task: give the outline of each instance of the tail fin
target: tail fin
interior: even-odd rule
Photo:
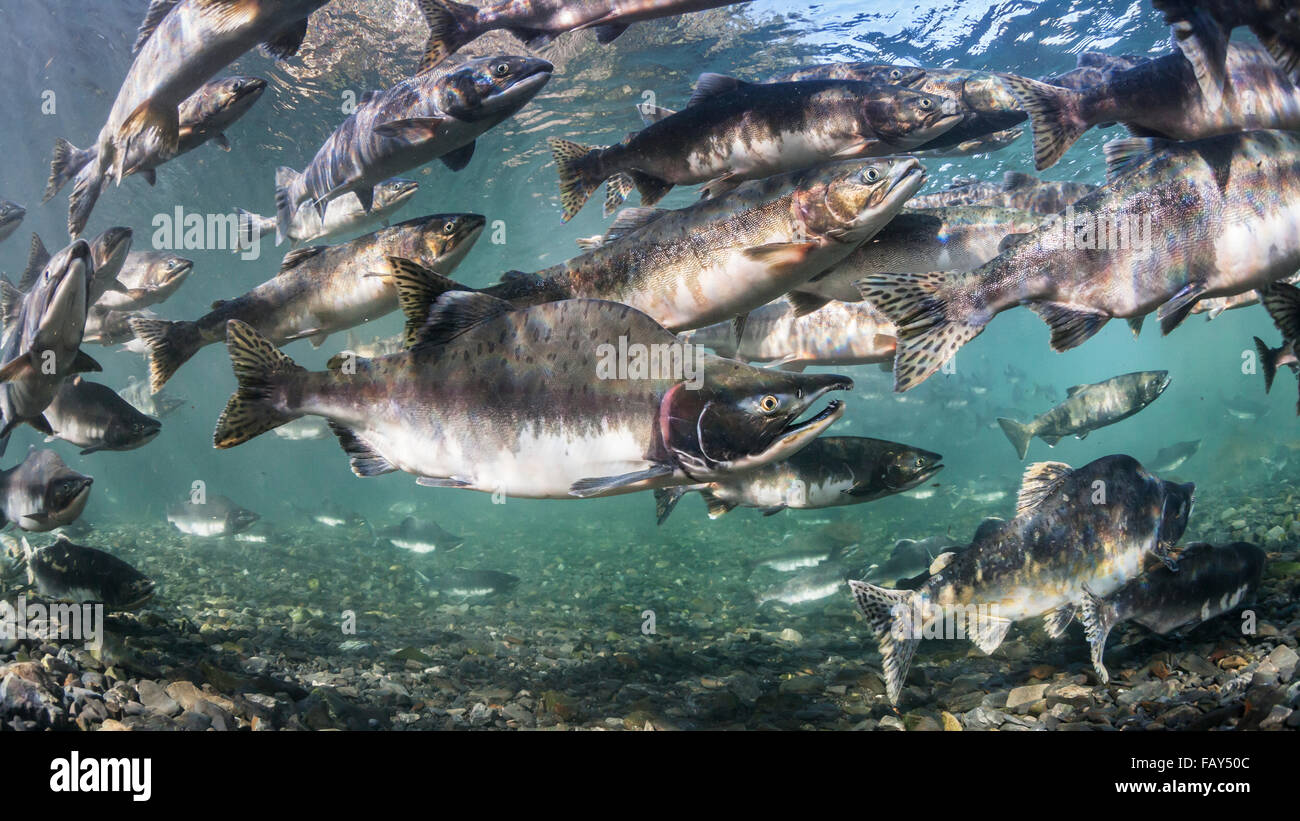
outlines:
[[[277,409],[270,400],[272,390],[285,375],[305,371],[250,326],[238,320],[228,320],[227,325],[227,345],[238,386],[218,420],[214,435],[214,447],[222,449],[235,446],[296,418],[301,414],[288,414]]]
[[[848,584],[858,606],[866,618],[876,636],[883,659],[883,669],[887,694],[892,705],[897,703],[921,634],[920,625],[913,624],[920,594],[912,590],[895,590],[879,587],[862,581],[850,580]]]
[[[1109,679],[1108,672],[1104,664],[1104,652],[1109,633],[1116,622],[1116,610],[1112,604],[1085,591],[1083,600],[1079,606],[1078,615],[1085,629],[1085,635],[1089,644],[1092,663],[1102,684],[1106,684]]]
[[[425,17],[430,33],[425,54],[419,68],[420,73],[427,71],[477,37],[475,22],[478,10],[473,6],[447,0],[419,0],[418,4]]]
[[[855,283],[864,299],[889,318],[897,328],[897,347],[894,366],[895,391],[903,392],[923,382],[953,356],[959,348],[981,333],[989,317],[971,316],[973,300],[943,273],[906,274],[880,273],[870,275]]]
[[[63,138],[56,138],[51,166],[51,171],[43,197],[42,202],[48,202],[96,156],[95,149],[79,149]]]
[[[245,248],[251,247],[260,240],[260,237],[276,228],[275,220],[269,217],[265,217],[238,207],[233,209],[237,215],[240,247]]]
[[[1082,94],[1072,90],[1010,75],[999,75],[1002,82],[1017,99],[1031,119],[1035,153],[1036,168],[1041,171],[1054,165],[1066,151],[1090,126],[1081,115]]]
[[[204,345],[197,323],[186,321],[175,322],[155,319],[133,318],[127,321],[133,333],[147,347],[150,367],[151,393],[157,393],[174,374],[176,370],[197,352]]]
[[[654,495],[656,506],[657,525],[662,525],[674,509],[677,503],[687,491],[686,487],[674,487],[655,490]]]
[[[1030,442],[1033,436],[1033,430],[1031,426],[1012,419],[999,417],[997,421],[1005,434],[1012,444],[1021,460],[1025,459]]]
[[[289,233],[292,224],[293,214],[300,201],[298,200],[301,175],[292,168],[282,166],[277,168],[275,182],[276,218],[276,245],[281,244]]]
[[[606,177],[593,167],[600,150],[574,142],[552,137],[547,140],[556,163],[560,181],[561,202],[563,209],[563,221],[567,222],[580,210]]]
[[[103,187],[105,178],[99,174],[95,164],[88,164],[76,176],[74,186],[69,197],[68,229],[70,237],[77,237],[83,232]]]
[[[1266,393],[1270,392],[1276,374],[1278,358],[1282,352],[1283,348],[1271,349],[1258,337],[1253,337],[1258,356],[1263,372],[1266,388]]]

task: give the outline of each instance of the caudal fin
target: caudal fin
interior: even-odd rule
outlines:
[[[292,168],[282,166],[277,168],[275,182],[276,220],[276,245],[280,245],[289,234],[294,212],[300,201],[301,175]]]
[[[854,283],[864,298],[896,325],[897,348],[894,361],[895,391],[903,392],[923,382],[956,354],[957,350],[983,331],[989,317],[974,317],[971,312],[972,299],[943,273],[902,274],[878,272]]]
[[[1270,392],[1276,374],[1278,359],[1284,348],[1270,349],[1266,343],[1258,337],[1253,337],[1266,386],[1266,393]]]
[[[134,335],[146,346],[150,369],[151,393],[157,393],[174,374],[176,370],[197,352],[204,344],[196,323],[187,321],[176,322],[136,317],[127,321]]]
[[[79,149],[64,138],[56,138],[51,166],[51,171],[41,202],[48,202],[97,155],[94,149]]]
[[[1012,75],[998,75],[1003,83],[1016,98],[1030,117],[1033,135],[1036,169],[1042,170],[1055,165],[1065,152],[1090,126],[1081,113],[1082,95],[1075,91]]]
[[[858,606],[875,634],[883,660],[883,670],[887,694],[892,705],[897,703],[921,634],[920,626],[913,623],[920,594],[913,590],[898,590],[883,588],[859,580],[850,580],[848,584]]]
[[[997,421],[1017,452],[1019,458],[1023,460],[1026,456],[1028,448],[1034,432],[1030,426],[1012,419],[999,417]]]
[[[277,409],[271,400],[272,391],[287,375],[306,371],[276,348],[252,327],[238,320],[228,320],[227,325],[227,345],[238,386],[218,420],[214,433],[214,447],[221,449],[235,446],[299,417]]]
[[[553,137],[547,140],[556,163],[560,182],[560,192],[563,211],[563,221],[567,222],[577,213],[606,178],[596,167],[599,150],[574,142]]]
[[[425,53],[419,68],[420,73],[427,71],[477,37],[479,33],[475,24],[478,10],[473,6],[447,0],[418,0],[418,5],[426,20],[430,33]]]
[[[68,229],[70,237],[78,237],[84,230],[103,187],[104,179],[97,171],[97,164],[87,164],[76,176],[74,185],[69,197]]]
[[[237,251],[253,247],[266,234],[276,230],[276,223],[273,218],[267,217],[236,207],[234,210],[238,217],[239,248],[233,249]]]

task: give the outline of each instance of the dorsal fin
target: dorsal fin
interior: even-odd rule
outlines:
[[[1172,141],[1159,138],[1139,138],[1131,137],[1113,140],[1104,145],[1104,153],[1106,164],[1107,182],[1113,182],[1131,166],[1170,145]]]
[[[392,278],[398,293],[399,306],[406,320],[402,346],[409,349],[421,341],[421,330],[426,326],[432,307],[440,296],[450,291],[463,290],[463,286],[411,260],[399,257],[388,257],[392,273]]]
[[[1017,499],[1016,516],[1024,515],[1032,510],[1057,490],[1060,485],[1073,471],[1067,464],[1059,462],[1041,462],[1029,465],[1022,479],[1022,484]]]
[[[51,259],[50,254],[37,234],[33,232],[25,268],[18,284],[18,289],[25,293],[30,289]]]
[[[4,330],[8,330],[12,322],[17,319],[24,295],[6,277],[0,276],[0,321]]]
[[[315,256],[325,250],[329,246],[309,246],[290,251],[285,256],[281,264],[277,275],[283,274],[307,259]]]
[[[181,0],[151,0],[144,19],[138,30],[137,38],[133,46],[132,53],[137,54],[172,8],[178,4]]]
[[[607,244],[636,231],[654,221],[666,213],[666,209],[647,207],[631,207],[620,210],[604,236],[603,244]]]
[[[1067,388],[1066,393],[1067,397],[1071,397],[1085,388],[1090,386],[1084,384],[1079,385],[1075,385]]]
[[[749,84],[730,76],[708,72],[700,75],[697,80],[691,96],[686,104],[687,108],[697,105],[704,101],[749,85]]]
[[[416,333],[416,345],[441,345],[446,344],[475,327],[513,310],[513,306],[507,301],[480,292],[460,291],[450,291],[441,295],[429,311],[428,318]]]

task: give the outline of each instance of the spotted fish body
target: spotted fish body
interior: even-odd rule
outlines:
[[[619,494],[709,478],[779,460],[803,447],[844,411],[838,402],[803,424],[794,420],[827,392],[852,385],[845,377],[767,371],[705,355],[692,386],[669,368],[621,375],[610,364],[620,346],[670,350],[677,339],[647,316],[627,306],[596,300],[567,300],[519,309],[482,294],[455,292],[438,297],[412,348],[396,355],[354,362],[354,368],[308,373],[243,325],[231,321],[228,343],[240,386],[218,423],[214,444],[227,448],[302,415],[324,416],[331,424],[358,475],[373,476],[402,469],[427,486],[464,488],[519,497],[568,499]]]
[[[1243,542],[1215,545],[1199,542],[1187,545],[1177,556],[1175,570],[1163,565],[1156,566],[1104,597],[1087,595],[1077,613],[1083,623],[1091,649],[1094,666],[1103,684],[1109,677],[1104,662],[1104,651],[1109,632],[1118,624],[1131,620],[1161,635],[1194,626],[1254,601],[1258,592],[1266,557],[1264,551],[1254,544]]]
[[[762,467],[748,473],[705,484],[677,487],[656,491],[658,521],[661,525],[684,493],[698,491],[706,502],[710,519],[715,519],[738,506],[761,509],[768,516],[786,509],[817,509],[865,503],[908,490],[927,481],[943,468],[941,455],[899,443],[863,437],[822,437],[788,459]]]
[[[62,533],[54,543],[34,550],[26,546],[26,562],[29,584],[33,585],[41,596],[57,600],[78,603],[102,603],[106,609],[114,611],[129,611],[137,609],[153,598],[155,583],[126,562],[100,549],[74,544]]]
[[[719,323],[682,334],[683,341],[708,346],[719,354],[789,370],[799,370],[812,366],[857,365],[892,361],[895,349],[894,327],[885,317],[865,302],[845,302],[833,301],[810,313],[798,317],[788,301],[779,300],[750,312],[738,347],[733,323]]]
[[[978,270],[950,275],[874,274],[860,281],[863,296],[898,325],[899,350],[895,360],[895,389],[903,391],[925,380],[999,313],[1022,305],[1036,312],[1052,328],[1051,347],[1061,352],[1085,342],[1113,317],[1125,318],[1136,331],[1147,314],[1156,311],[1164,334],[1173,330],[1200,299],[1244,293],[1300,271],[1300,134],[1277,131],[1254,131],[1180,143],[1157,140],[1118,140],[1106,146],[1112,174],[1107,186],[1075,203],[1060,219],[1048,220]]]
[[[573,217],[602,182],[610,181],[605,213],[610,213],[634,187],[640,191],[642,206],[652,206],[674,186],[707,183],[706,196],[717,196],[743,182],[810,168],[830,161],[900,154],[951,128],[962,118],[953,100],[896,86],[841,80],[815,80],[789,83],[755,84],[708,73],[699,79],[694,96],[683,110],[666,115],[615,145],[597,149],[552,137],[550,144],[557,163],[565,221]]]
[[[985,140],[995,133],[1004,132],[1025,121],[1027,117],[1020,104],[1004,87],[995,74],[989,72],[947,68],[940,69],[855,62],[823,64],[794,70],[770,78],[770,82],[838,79],[874,83],[894,84],[953,101],[962,117],[953,127],[910,148],[915,151],[951,151],[966,143]]]
[[[890,590],[854,580],[848,583],[881,644],[888,697],[896,704],[923,628],[941,617],[965,616],[965,633],[987,654],[999,647],[1012,623],[1061,611],[1067,614],[1088,595],[1108,596],[1141,573],[1149,554],[1168,559],[1168,549],[1182,536],[1192,504],[1193,485],[1175,485],[1150,474],[1130,456],[1107,456],[1074,470],[1060,463],[1037,463],[1027,470],[1018,500],[1016,518],[986,532],[966,550],[960,552],[915,590]],[[1098,487],[1104,488],[1104,500],[1098,500]]]
[[[280,57],[294,55],[305,36],[308,16],[329,0],[155,0],[151,3],[136,46],[134,59],[96,141],[93,171],[74,191],[68,229],[74,237],[84,228],[94,197],[84,208],[77,205],[82,186],[97,193],[105,176],[118,180],[139,168],[164,161],[176,154],[180,137],[178,112],[182,104],[214,75],[261,42]]]
[[[1262,129],[1294,130],[1300,127],[1300,90],[1264,49],[1250,44],[1231,44],[1227,56],[1227,81],[1222,93],[1211,101],[1203,95],[1189,62],[1179,52],[1106,75],[1102,83],[1075,91],[1016,77],[1004,78],[1010,90],[1018,96],[1033,121],[1037,168],[1042,169],[1053,165],[1075,140],[1094,124],[1122,122],[1135,134],[1181,140],[1194,140],[1223,134]]]
[[[1016,236],[1031,231],[1039,225],[1040,219],[1027,212],[989,206],[957,206],[922,210],[909,208],[901,212],[887,225],[833,267],[815,277],[798,290],[798,294],[845,301],[860,301],[862,296],[855,283],[867,275],[883,272],[920,273],[943,271],[970,271],[993,259]]]
[[[1099,383],[1078,385],[1069,388],[1065,400],[1026,424],[1008,418],[998,418],[999,423],[1021,459],[1025,458],[1030,441],[1035,435],[1052,447],[1063,437],[1073,435],[1082,440],[1092,431],[1121,421],[1139,412],[1160,396],[1170,383],[1168,372],[1161,370],[1137,372],[1116,376]]]
[[[472,59],[464,64],[421,72],[387,89],[364,96],[357,107],[325,141],[301,174],[283,167],[276,172],[277,232],[288,237],[294,214],[302,204],[309,201],[323,218],[330,201],[352,191],[367,212],[372,208],[375,185],[439,158],[454,171],[468,164],[477,138],[524,107],[549,80],[553,66],[546,61],[527,57],[497,56]]]
[[[398,307],[397,292],[392,280],[391,257],[402,257],[443,272],[452,272],[473,245],[486,221],[476,214],[440,214],[410,220],[337,246],[310,246],[286,254],[278,275],[241,296],[215,303],[211,312],[195,321],[129,320],[133,330],[149,347],[152,387],[156,392],[180,366],[204,346],[224,340],[227,320],[237,319],[255,327],[279,344],[298,338],[309,338],[318,347],[331,334],[389,314]]]
[[[603,243],[587,253],[531,276],[512,277],[484,292],[520,305],[565,298],[608,299],[638,308],[672,331],[696,328],[744,315],[781,296],[840,260],[889,221],[924,180],[924,169],[914,158],[904,157],[839,163],[748,183],[725,195],[672,212],[637,208],[623,214]]]

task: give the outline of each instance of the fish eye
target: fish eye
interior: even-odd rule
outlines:
[[[509,72],[509,65],[503,62],[496,65],[494,70],[497,76],[506,76]]]
[[[450,234],[454,233],[456,226],[455,222],[449,221],[444,224],[443,229],[445,234]]]
[[[932,101],[928,98],[923,98],[920,103],[921,110],[929,110],[932,106]]]
[[[881,175],[878,169],[874,167],[869,167],[865,173],[866,182],[873,183],[879,180]]]
[[[898,69],[893,69],[890,73],[890,78],[896,80],[902,78],[902,72]]]
[[[770,394],[763,397],[760,401],[759,405],[761,410],[766,413],[773,413],[780,405],[778,398],[775,396]]]
[[[924,459],[918,456],[914,461],[914,467],[918,468],[923,467],[925,462]]]

